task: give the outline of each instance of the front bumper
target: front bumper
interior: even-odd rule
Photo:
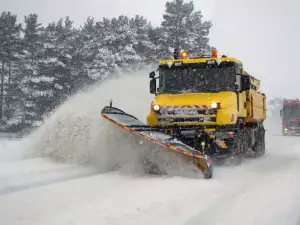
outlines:
[[[285,134],[292,135],[300,135],[300,127],[291,127],[283,129],[283,131],[281,131]]]

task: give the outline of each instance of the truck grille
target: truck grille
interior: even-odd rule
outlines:
[[[171,110],[160,110],[158,113],[158,114],[163,116],[172,115],[176,116],[191,115],[211,115],[216,114],[216,110],[214,109],[205,110],[189,109],[175,109]]]
[[[300,122],[296,121],[290,121],[289,124],[290,127],[300,127]]]
[[[193,123],[199,123],[212,122],[216,122],[216,117],[184,117],[175,118],[169,117],[168,118],[164,117],[165,118],[158,118],[158,122],[161,123]]]

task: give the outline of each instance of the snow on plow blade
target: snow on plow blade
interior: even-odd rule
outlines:
[[[135,117],[126,113],[118,108],[107,106],[103,108],[101,113],[102,117],[106,119],[127,131],[133,134],[141,137],[149,141],[165,148],[182,154],[191,162],[197,166],[203,173],[205,178],[211,178],[213,175],[212,161],[210,157],[196,150],[176,139],[176,138],[166,134],[162,131],[157,128],[150,127],[139,120]]]

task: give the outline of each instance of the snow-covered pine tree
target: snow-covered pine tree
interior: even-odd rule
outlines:
[[[133,18],[130,19],[130,26],[136,37],[136,44],[132,45],[135,51],[142,59],[142,63],[144,63],[148,64],[153,62],[157,60],[156,54],[155,54],[157,49],[155,43],[151,42],[151,41],[149,37],[149,30],[152,28],[151,23],[148,23],[147,19],[143,18],[145,17],[139,16],[138,15]]]
[[[56,44],[57,40],[56,31],[56,25],[53,21],[45,28],[41,35],[42,47],[38,65],[38,71],[37,75],[31,78],[30,81],[32,84],[32,90],[31,90],[34,101],[32,105],[29,104],[25,107],[34,107],[34,111],[37,115],[33,117],[32,126],[35,127],[40,125],[43,121],[44,116],[51,112],[55,107],[54,87],[55,77],[55,73],[57,62],[57,49]]]
[[[14,60],[10,66],[10,75],[8,80],[7,81],[5,92],[6,93],[5,98],[5,103],[4,114],[6,118],[6,122],[5,129],[6,132],[16,132],[20,131],[23,127],[22,121],[24,120],[24,109],[23,94],[21,90],[22,82],[22,76],[19,66],[20,60],[18,59],[19,60]],[[19,54],[17,54],[17,58],[19,58]]]
[[[61,100],[64,100],[74,93],[75,88],[74,83],[75,77],[71,70],[72,64],[72,56],[74,52],[74,49],[72,45],[75,41],[75,37],[76,31],[73,27],[73,22],[67,16],[65,21],[63,24],[63,19],[60,19],[56,25],[56,36],[57,38],[55,44],[57,50],[56,55],[57,59],[54,72],[55,80],[55,85],[54,98]],[[60,102],[56,102],[56,104],[60,104]]]
[[[66,17],[63,29],[61,33],[58,33],[62,34],[59,44],[63,47],[60,49],[64,50],[61,53],[60,60],[65,66],[65,71],[69,77],[63,77],[67,80],[64,80],[65,84],[65,90],[67,90],[66,97],[73,95],[79,89],[83,87],[87,84],[91,83],[91,80],[87,73],[85,66],[86,61],[85,60],[85,56],[81,50],[84,46],[85,42],[81,38],[81,30],[73,28],[73,21],[71,21],[69,17]]]
[[[87,83],[104,80],[113,70],[114,61],[112,53],[108,49],[107,44],[105,40],[110,33],[104,33],[109,30],[109,19],[107,27],[105,22],[97,22],[92,18],[88,18],[81,31],[80,38],[82,45],[82,47],[80,51],[83,58],[84,64],[84,76],[86,77]]]
[[[89,23],[89,20],[93,21],[91,25],[90,23],[87,28],[85,23],[84,28],[78,29],[74,29],[73,39],[69,39],[70,42],[69,45],[72,46],[71,56],[70,67],[71,72],[73,81],[72,83],[74,88],[73,87],[72,93],[73,93],[79,89],[83,88],[87,85],[92,83],[93,81],[88,75],[87,64],[88,66],[88,56],[87,58],[88,53],[86,47],[90,41],[93,37],[93,32],[92,30],[90,34],[90,29],[93,29],[94,20],[90,18],[89,17],[87,23]]]
[[[189,29],[189,49],[193,51],[194,52],[201,52],[210,51],[211,49],[209,45],[209,39],[208,37],[210,29],[212,26],[212,22],[210,21],[202,21],[203,16],[200,11],[197,11],[193,12],[190,18]]]
[[[95,57],[97,47],[95,46],[94,45],[94,40],[96,35],[95,22],[94,18],[90,17],[88,17],[86,22],[84,24],[76,38],[76,50],[77,48],[76,54],[78,59],[81,59],[82,65],[81,65],[83,70],[81,76],[79,76],[79,81],[86,84],[91,83],[93,79],[88,76],[89,74],[89,69],[90,65],[94,59]]]
[[[39,96],[38,92],[42,89],[39,85],[41,78],[39,71],[39,65],[43,57],[43,43],[42,36],[43,28],[38,21],[38,14],[31,14],[25,17],[25,25],[23,43],[23,56],[20,65],[22,80],[21,90],[23,94],[22,99],[24,103],[24,111],[23,128],[29,129],[35,126],[36,121],[41,121],[43,109],[41,113],[37,104],[39,100],[37,97]]]
[[[77,90],[76,85],[76,79],[78,74],[80,74],[78,67],[80,67],[80,58],[73,58],[77,51],[76,44],[77,30],[73,28],[73,22],[67,16],[64,22],[62,18],[56,23],[49,24],[45,30],[44,35],[44,54],[43,60],[39,66],[40,74],[41,78],[37,80],[38,85],[37,96],[40,100],[38,102],[41,114],[44,115],[49,113],[70,96]]]
[[[172,52],[169,51],[169,48],[174,49],[174,48],[181,49],[186,49],[190,46],[188,45],[189,41],[189,33],[190,33],[189,29],[190,25],[189,24],[191,19],[190,18],[194,8],[193,2],[184,3],[184,0],[173,0],[166,3],[165,8],[166,6],[165,13],[163,16],[162,29],[165,34],[164,36],[165,40],[164,41],[165,51],[166,57],[171,57]]]
[[[13,115],[13,112],[15,108],[16,98],[12,95],[14,92],[13,88],[17,86],[11,84],[16,81],[15,77],[18,75],[16,71],[16,66],[19,60],[20,56],[20,51],[21,47],[20,40],[21,28],[21,24],[17,24],[17,16],[12,14],[11,12],[3,12],[0,17],[0,126],[3,130],[6,126],[8,121]]]
[[[149,40],[155,47],[152,57],[157,60],[163,59],[166,55],[165,51],[168,51],[168,46],[165,46],[165,41],[167,38],[167,33],[163,31],[163,28],[161,27],[154,27],[150,26],[148,30],[148,36]]]
[[[115,65],[115,69],[127,72],[131,71],[136,70],[142,61],[142,57],[138,55],[133,46],[139,44],[136,37],[136,33],[132,30],[130,26],[129,19],[127,16],[120,16],[117,18],[112,18],[109,24],[107,20],[103,21],[106,29],[104,31],[107,35],[105,38],[106,45],[114,58]]]
[[[188,50],[191,52],[197,52],[210,49],[210,46],[208,45],[209,39],[208,37],[209,31],[212,25],[211,21],[202,21],[202,16],[201,11],[194,11],[194,6],[192,1],[186,3],[182,0],[173,0],[166,3],[166,8],[165,13],[163,16],[164,19],[161,25],[162,32],[163,36],[162,43],[164,53],[163,57],[172,57],[173,49],[176,48],[182,50]]]

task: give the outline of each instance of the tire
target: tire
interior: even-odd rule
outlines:
[[[237,151],[233,154],[233,158],[229,159],[230,163],[236,166],[241,164],[243,162],[245,151],[246,153],[246,145],[247,147],[246,138],[246,134],[244,129],[239,131],[238,139],[236,141],[236,145]]]
[[[213,176],[213,171],[212,167],[210,167],[207,169],[208,170],[204,172],[204,178],[207,179],[211,179]]]
[[[213,176],[213,174],[206,174],[205,177],[205,179],[211,179]]]
[[[228,165],[236,166],[240,166],[238,165],[242,164],[244,156],[243,158],[243,155],[240,153],[233,155],[232,157],[227,160],[227,162],[230,164]]]
[[[256,139],[258,140],[253,148],[254,153],[255,151],[256,157],[262,157],[265,153],[265,131],[263,126],[262,125],[259,129],[258,135],[257,135]]]

